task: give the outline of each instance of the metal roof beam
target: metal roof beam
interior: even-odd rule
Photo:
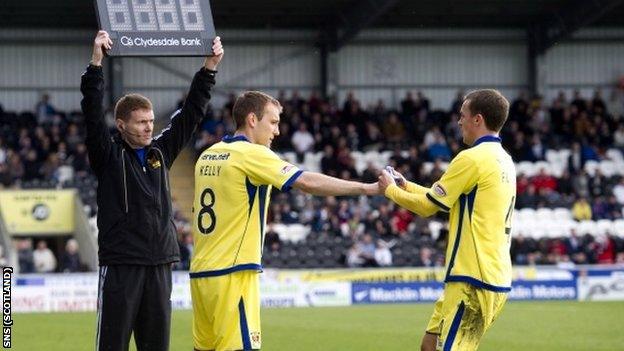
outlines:
[[[385,13],[397,4],[400,0],[366,0],[355,2],[352,7],[344,10],[344,15],[339,16],[339,20],[337,24],[336,33],[336,40],[330,46],[331,51],[337,51],[351,40],[364,28],[371,24],[379,17]]]
[[[537,52],[542,54],[558,42],[565,39],[569,38],[575,31],[596,21],[613,10],[624,1],[620,0],[578,0],[573,3],[567,5],[555,14],[541,23],[537,24],[540,38],[538,40]]]

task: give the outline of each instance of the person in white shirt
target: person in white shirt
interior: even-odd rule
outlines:
[[[315,144],[314,136],[309,132],[305,123],[301,123],[298,130],[294,133],[291,139],[291,142],[297,154],[298,162],[303,162],[303,158],[305,153],[312,150]]]
[[[54,272],[57,265],[57,261],[54,255],[51,250],[47,247],[47,243],[41,239],[37,244],[37,248],[33,253],[33,259],[36,272],[41,273],[45,273]]]

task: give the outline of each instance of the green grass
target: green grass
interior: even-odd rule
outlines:
[[[266,309],[262,311],[263,350],[384,350],[416,350],[432,309],[433,304],[406,304],[402,305],[380,305],[327,308],[306,308]],[[483,339],[480,350],[581,350],[604,351],[622,350],[624,346],[624,302],[509,302],[505,307],[501,316]],[[95,313],[57,313],[53,314],[14,314],[13,339],[13,350],[86,350],[93,349]],[[173,314],[171,341],[171,351],[192,350],[190,311],[177,311]]]

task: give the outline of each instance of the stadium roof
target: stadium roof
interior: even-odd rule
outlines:
[[[483,0],[479,1],[469,0],[392,0],[388,1],[374,0],[361,1],[355,0],[314,0],[308,1],[288,0],[211,0],[216,28],[311,28],[344,27],[346,23],[350,24],[353,14],[358,14],[368,20],[366,26],[381,27],[458,27],[463,28],[472,27],[525,28],[531,24],[556,19],[564,13],[576,10],[588,3],[593,3],[596,8],[608,6],[609,10],[597,17],[592,25],[613,26],[621,26],[624,15],[624,6],[621,1],[579,0]],[[42,0],[3,0],[0,9],[0,28],[97,28],[93,0],[64,0],[60,1]],[[584,9],[583,12],[577,11],[577,18],[580,14],[591,16],[591,9]]]

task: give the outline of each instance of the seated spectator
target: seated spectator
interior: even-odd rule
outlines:
[[[265,245],[271,247],[273,247],[276,243],[278,247],[281,245],[281,240],[278,233],[274,230],[274,225],[270,224],[267,229],[267,231],[265,235]]]
[[[372,267],[377,266],[377,262],[375,260],[375,244],[371,235],[369,234],[364,234],[361,241],[357,242],[355,245],[354,253],[357,254],[359,259],[355,259],[354,262],[359,262],[361,267]]]
[[[434,255],[432,248],[428,247],[422,247],[419,252],[419,260],[416,266],[432,267],[436,266],[436,263]]]
[[[538,175],[532,178],[531,182],[535,187],[536,191],[541,191],[539,190],[545,189],[556,190],[557,186],[557,182],[555,178],[551,175],[547,174],[545,169],[541,168]]]
[[[572,207],[572,214],[574,219],[578,221],[587,220],[592,220],[592,210],[590,205],[585,197],[581,196],[574,203]]]
[[[375,249],[374,254],[374,259],[377,266],[383,267],[392,266],[392,254],[390,250],[390,244],[382,240],[377,240]]]
[[[514,263],[521,265],[527,265],[529,262],[528,257],[531,252],[535,251],[535,248],[531,239],[525,238],[522,234],[518,234],[513,238],[511,246],[511,256]]]
[[[41,273],[49,273],[54,272],[57,266],[57,262],[56,258],[52,252],[48,247],[46,242],[43,240],[37,241],[37,246],[33,253],[33,261],[36,272]]]
[[[60,262],[60,271],[65,273],[70,272],[78,272],[82,271],[82,266],[78,252],[79,248],[78,242],[74,238],[67,241],[65,248],[65,252],[62,254]]]

